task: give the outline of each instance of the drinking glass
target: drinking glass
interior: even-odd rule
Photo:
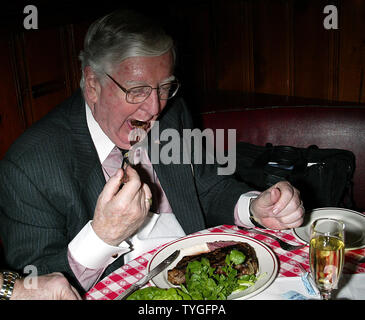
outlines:
[[[345,226],[342,221],[330,218],[322,218],[313,222],[311,226],[310,245],[309,253],[310,255],[310,265],[312,276],[321,295],[322,299],[327,300],[331,299],[332,290],[337,288],[338,283],[344,264],[345,237],[344,232]]]

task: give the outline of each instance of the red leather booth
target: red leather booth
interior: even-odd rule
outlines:
[[[253,107],[232,111],[222,111],[203,113],[201,119],[203,128],[222,129],[236,128],[237,141],[243,141],[259,145],[265,145],[268,141],[274,145],[287,145],[301,147],[307,147],[314,144],[321,148],[333,148],[346,149],[352,151],[356,158],[356,167],[354,177],[354,196],[357,207],[363,210],[365,206],[365,107],[347,107],[303,106],[296,106],[286,107]]]

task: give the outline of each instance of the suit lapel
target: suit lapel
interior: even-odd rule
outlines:
[[[205,228],[205,223],[196,190],[194,178],[190,164],[170,164],[166,165],[159,161],[159,163],[153,165],[162,187],[167,197],[177,219],[187,234],[201,230]],[[177,127],[174,117],[170,117],[167,113],[159,120],[159,138],[163,130]],[[158,149],[160,155],[162,150],[169,142],[157,140],[149,134],[149,156],[151,160],[151,145],[154,144],[154,148]],[[182,151],[182,139],[179,140],[181,144],[180,148]]]
[[[70,119],[72,132],[73,146],[73,154],[71,155],[73,160],[73,174],[78,184],[81,191],[81,195],[87,208],[90,219],[92,219],[97,199],[105,184],[105,180],[97,153],[89,132],[87,125],[85,107],[85,102],[79,90],[72,102],[70,112]]]

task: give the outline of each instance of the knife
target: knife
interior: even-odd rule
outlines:
[[[153,278],[160,273],[175,260],[178,256],[181,250],[177,250],[161,262],[154,268],[143,278],[132,285],[126,290],[114,299],[117,300],[122,300],[126,298],[131,294],[142,287]]]

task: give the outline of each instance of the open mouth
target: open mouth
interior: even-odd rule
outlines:
[[[135,119],[130,119],[129,121],[129,125],[131,129],[129,136],[130,145],[132,146],[140,141],[144,139],[144,138],[147,134],[147,132],[151,125],[151,121],[146,121]]]
[[[135,119],[131,119],[133,120],[130,120],[130,124],[133,128],[137,128],[141,129],[146,130],[150,127],[150,122],[148,121],[144,121]]]

